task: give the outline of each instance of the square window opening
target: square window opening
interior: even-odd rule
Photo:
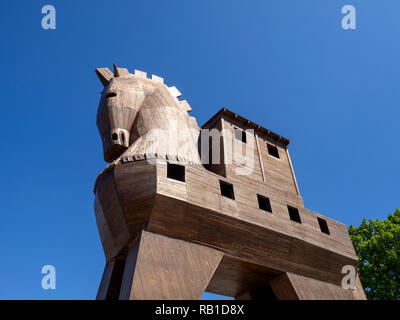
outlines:
[[[288,206],[289,215],[291,220],[296,222],[298,223],[302,223],[301,220],[300,215],[298,209],[290,206]]]
[[[321,218],[317,217],[321,232],[325,233],[326,234],[330,235],[330,233],[326,220]]]
[[[235,199],[234,194],[234,192],[233,185],[224,181],[220,180],[220,185],[221,195],[234,200]]]
[[[257,195],[259,207],[261,209],[268,212],[272,213],[271,205],[270,202],[269,198],[262,196],[258,194]]]
[[[185,166],[176,164],[172,164],[168,163],[167,166],[167,178],[168,178],[180,181],[185,182]]]
[[[246,134],[246,132],[240,129],[236,128],[234,129],[235,133],[235,138],[240,141],[244,143],[247,143]]]
[[[277,147],[268,143],[267,142],[267,146],[269,154],[279,159],[280,158],[279,156],[279,152]]]

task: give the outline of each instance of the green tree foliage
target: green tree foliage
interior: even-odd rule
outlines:
[[[364,218],[359,227],[349,226],[349,233],[359,260],[359,274],[368,299],[377,300],[391,300],[400,299],[400,210],[396,209],[394,213],[388,216],[386,220],[382,221],[378,219],[374,221],[370,219],[368,224]]]

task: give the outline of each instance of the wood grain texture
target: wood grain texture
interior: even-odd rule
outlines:
[[[270,284],[274,292],[274,293],[278,300],[299,300],[299,296],[296,291],[288,275],[286,272],[281,274],[281,275],[270,281]]]
[[[96,220],[107,262],[110,262],[119,256],[124,256],[132,241],[137,237],[138,233],[147,222],[152,209],[154,198],[157,188],[156,167],[150,164],[146,161],[141,161],[117,166],[103,174],[98,180],[97,185],[95,201],[95,208]]]
[[[238,299],[248,299],[244,294],[256,289],[262,287],[275,277],[280,274],[280,272],[272,269],[230,256],[225,254],[208,286],[206,291],[232,297],[239,297]]]
[[[130,233],[127,225],[121,205],[119,192],[116,186],[114,172],[110,171],[101,177],[98,188],[96,191],[95,200],[95,213],[100,235],[107,261],[111,261],[127,243],[130,237]]]
[[[291,160],[288,148],[286,148],[286,152],[290,167],[292,175],[296,190],[297,193],[300,197],[300,193],[296,177],[295,175],[293,166]]]
[[[260,136],[265,136],[270,138],[278,142],[283,146],[286,146],[290,144],[290,140],[287,139],[249,120],[225,108],[221,108],[218,112],[207,121],[202,127],[212,127],[216,121],[220,119],[224,116],[234,119],[239,123],[245,124],[256,131]]]
[[[299,192],[293,169],[292,164],[287,152],[287,148],[282,142],[272,138],[267,135],[259,135],[256,130],[256,134],[253,138],[248,134],[247,144],[253,144],[253,154],[247,154],[245,142],[242,145],[242,158],[236,159],[233,155],[227,158],[226,154],[232,154],[232,150],[236,150],[235,144],[237,143],[234,137],[234,129],[244,130],[252,129],[252,126],[247,123],[239,122],[237,119],[229,117],[225,112],[222,112],[211,121],[202,126],[203,129],[216,130],[221,133],[221,140],[212,139],[212,143],[208,144],[210,150],[207,152],[212,154],[219,153],[220,162],[209,164],[205,167],[210,171],[231,179],[239,180],[245,183],[254,185],[261,189],[266,187],[282,199],[303,206],[303,202]],[[267,143],[278,147],[279,159],[269,155],[267,148]],[[247,170],[251,174],[241,175],[238,174],[239,170]]]
[[[223,254],[219,251],[208,247],[170,238],[144,231],[143,230],[138,247],[134,247],[134,254],[128,256],[127,267],[125,271],[129,276],[124,277],[124,285],[129,284],[129,279],[132,279],[130,290],[129,299],[133,300],[154,299],[172,300],[191,299],[199,299],[205,290],[214,272],[219,264]],[[121,299],[126,298],[126,286],[121,292]],[[132,268],[134,264],[133,277],[132,275]],[[128,260],[136,260],[132,263]]]
[[[234,186],[235,200],[221,196],[219,188],[219,180],[222,178],[215,174],[193,167],[186,167],[186,183],[171,181],[166,176],[166,165],[160,161],[157,165],[158,188],[157,193],[177,200],[184,200],[186,204],[176,202],[175,208],[185,210],[187,215],[191,215],[190,205],[194,205],[193,210],[202,209],[205,216],[210,211],[232,218],[237,218],[238,222],[249,223],[255,226],[269,229],[324,247],[333,251],[338,251],[356,260],[353,247],[344,225],[328,218],[301,207],[297,203],[285,202],[271,192],[267,186],[259,190],[257,186],[246,184],[241,181],[232,178],[226,181],[232,182]],[[268,213],[258,208],[257,193],[270,198],[273,214]],[[303,223],[299,224],[290,221],[287,209],[287,203],[299,208]],[[331,236],[321,233],[318,222],[316,217],[322,217],[327,220],[331,232]],[[182,188],[179,195],[177,195],[178,183]]]
[[[350,289],[344,289],[340,286],[299,275],[291,273],[284,273],[270,282],[272,288],[278,299],[283,300],[342,300],[365,299],[365,296],[362,296],[363,290],[359,288],[354,290]]]
[[[260,164],[261,173],[263,180],[264,183],[266,183],[265,171],[262,158],[261,156],[260,149],[259,137],[256,133],[255,135],[255,139],[257,150],[258,159]]]

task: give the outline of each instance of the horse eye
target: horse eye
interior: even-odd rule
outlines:
[[[107,94],[106,99],[111,98],[109,97],[114,97],[118,94],[112,92],[112,93]]]

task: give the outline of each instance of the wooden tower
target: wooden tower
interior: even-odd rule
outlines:
[[[107,68],[98,68],[96,72],[104,87],[97,114],[97,124],[103,144],[104,158],[109,164],[98,177],[95,184],[95,211],[98,228],[106,259],[106,265],[96,299],[198,299],[206,291],[242,299],[366,299],[357,274],[354,289],[343,289],[342,284],[344,266],[352,266],[357,270],[358,261],[345,225],[304,208],[287,147],[290,141],[226,109],[222,109],[199,129],[195,118],[188,116],[191,109],[187,101],[178,99],[180,94],[176,88],[165,86],[162,78],[155,76],[148,78],[146,73],[136,70],[132,75],[127,69],[115,67],[113,73]]]

